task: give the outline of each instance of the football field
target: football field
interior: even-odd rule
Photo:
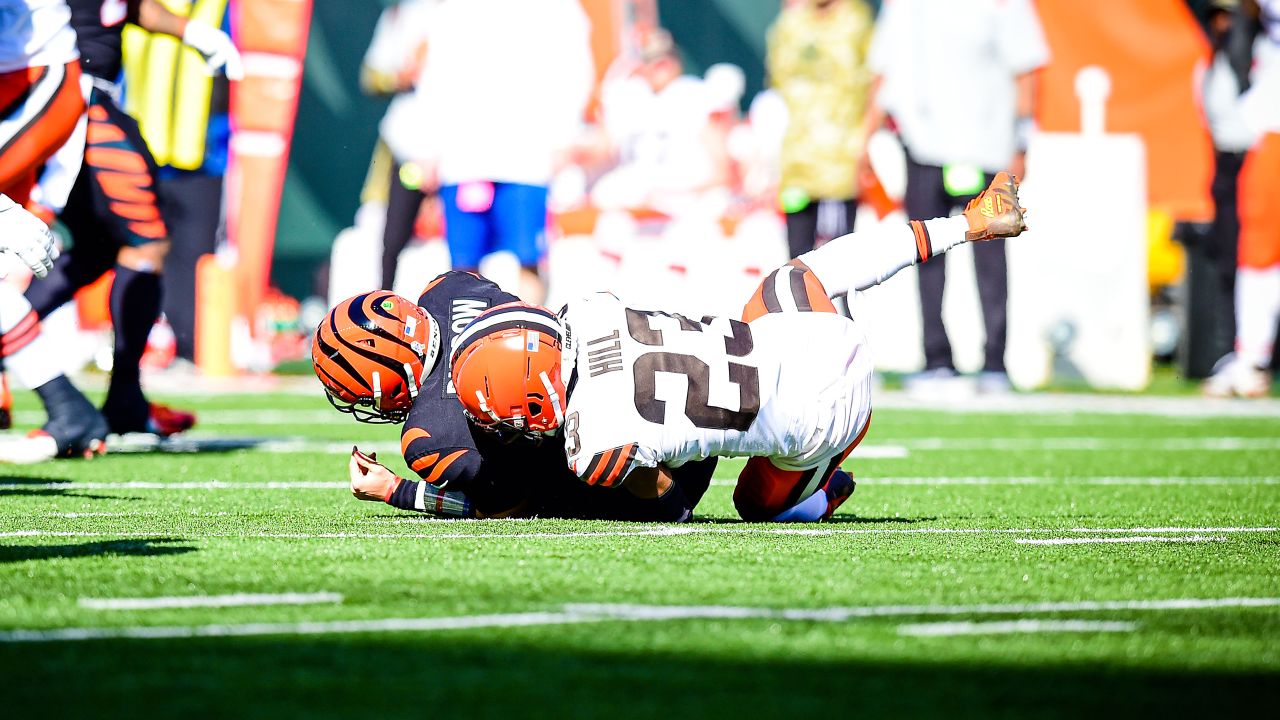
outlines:
[[[1118,716],[1271,714],[1280,702],[1280,404],[1209,403],[1195,398],[1058,395],[1014,398],[954,413],[886,393],[866,440],[845,466],[859,481],[857,492],[825,525],[746,524],[737,520],[730,497],[740,461],[723,461],[693,524],[671,525],[548,520],[439,521],[350,498],[345,463],[354,440],[402,474],[397,428],[358,425],[333,411],[317,392],[162,398],[199,411],[202,423],[189,440],[154,449],[136,441],[98,460],[0,468],[0,660],[5,717],[117,716],[320,717],[599,717]],[[29,426],[41,421],[32,396],[19,396],[18,421]]]

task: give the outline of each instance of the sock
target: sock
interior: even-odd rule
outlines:
[[[778,522],[816,522],[820,520],[827,510],[828,502],[824,489],[819,488],[805,500],[775,516],[771,521]]]
[[[812,251],[802,254],[799,259],[811,269],[830,295],[839,295],[870,288],[883,282],[904,268],[938,255],[963,242],[969,224],[962,216],[924,221],[914,221],[905,225],[883,224],[871,229],[841,236]]]
[[[1236,291],[1236,320],[1237,328],[1236,353],[1238,358],[1256,368],[1267,368],[1270,363],[1278,318],[1280,318],[1280,265],[1262,269],[1241,267],[1237,269]]]
[[[93,407],[89,401],[69,380],[65,375],[59,375],[34,389],[45,407],[50,420],[75,414],[83,414],[87,408],[92,413]]]
[[[148,336],[159,315],[161,300],[160,276],[156,273],[135,270],[118,265],[110,296],[110,307],[115,335],[112,373],[104,410],[115,431],[120,432],[145,430],[149,409],[141,389],[139,364],[145,349]]]
[[[88,278],[80,278],[81,273],[72,273],[72,256],[68,253],[63,253],[54,263],[53,267],[45,278],[34,278],[24,294],[28,301],[42,319],[54,310],[71,300],[78,289],[92,280]]]

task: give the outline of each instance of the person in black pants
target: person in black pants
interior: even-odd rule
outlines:
[[[973,249],[978,290],[981,302],[986,333],[983,372],[1001,376],[1005,373],[1004,359],[1007,330],[1007,266],[1004,240],[997,239],[986,243],[974,244]],[[950,342],[942,318],[942,305],[946,276],[944,263],[925,263],[918,268],[925,362],[925,372],[940,375],[953,374],[955,370]],[[976,194],[954,196],[948,193],[943,183],[943,168],[921,164],[910,157],[908,151],[907,166],[907,186],[904,200],[905,210],[910,220],[922,220],[953,215],[961,210]],[[985,187],[992,177],[986,173],[978,186]]]

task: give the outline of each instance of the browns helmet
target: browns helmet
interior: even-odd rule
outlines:
[[[312,350],[313,367],[331,403],[340,411],[350,413],[359,421],[374,423],[399,423],[404,421],[425,377],[435,365],[441,344],[439,327],[427,313],[413,302],[387,291],[375,291],[354,296],[342,302],[325,317],[315,332]]]
[[[553,434],[562,422],[566,393],[561,368],[564,329],[554,314],[541,307],[515,302],[494,307],[477,317],[456,340],[451,363],[452,378],[456,393],[469,419],[480,428],[506,436],[516,435],[534,439]]]

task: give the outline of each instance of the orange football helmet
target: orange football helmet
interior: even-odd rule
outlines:
[[[435,365],[441,344],[439,326],[425,311],[413,302],[387,291],[375,291],[354,296],[342,302],[328,313],[315,331],[312,349],[313,368],[334,408],[353,415],[358,421],[374,423],[400,423],[404,421],[424,379]]]
[[[563,409],[567,395],[561,372],[563,329],[556,316],[544,308],[517,302],[497,306],[480,315],[464,330],[455,343],[451,364],[454,388],[468,418],[480,428],[506,436],[520,436],[535,439],[554,434],[563,420]]]

